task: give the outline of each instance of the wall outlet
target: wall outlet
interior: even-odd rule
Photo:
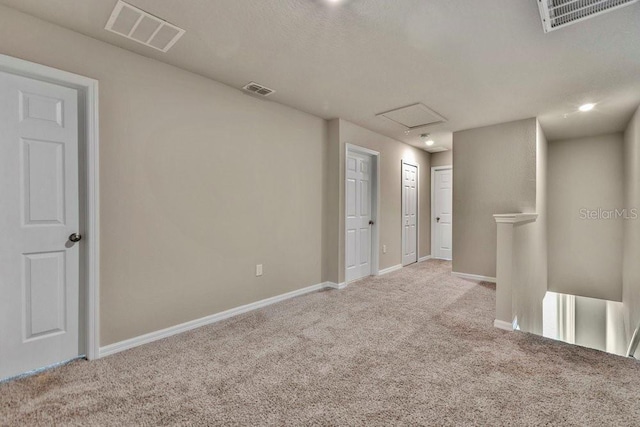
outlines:
[[[256,276],[258,277],[263,275],[263,266],[262,264],[258,264],[257,266],[256,264]]]
[[[386,254],[387,253],[387,249],[386,245],[383,245],[382,250],[383,248],[383,254]]]

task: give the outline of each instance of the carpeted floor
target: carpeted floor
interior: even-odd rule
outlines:
[[[79,361],[39,375],[0,385],[0,425],[350,425],[588,425],[607,426],[640,425],[640,363],[631,360],[522,333],[511,333],[492,328],[495,293],[493,285],[479,285],[452,277],[448,262],[427,261],[385,276],[365,279],[341,291],[329,290],[300,297],[238,317],[93,362]]]

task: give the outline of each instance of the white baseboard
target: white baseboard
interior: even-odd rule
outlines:
[[[325,283],[314,285],[273,297],[231,309],[215,314],[160,330],[105,346],[100,348],[98,357],[100,358],[142,345],[175,335],[197,328],[214,323],[276,303],[292,298],[320,290],[329,287],[334,287],[329,281]]]
[[[432,257],[433,256],[430,255],[426,256],[419,258],[418,263],[422,262],[432,259]]]
[[[379,270],[378,275],[378,276],[383,275],[399,270],[403,268],[404,267],[400,264],[381,270]]]
[[[496,319],[494,322],[494,327],[504,330],[509,331],[513,331],[514,329],[512,324],[508,322]]]
[[[339,283],[329,282],[325,282],[324,285],[324,287],[336,289],[341,290],[347,287],[347,283],[343,282],[338,284]]]
[[[487,282],[496,283],[496,279],[495,277],[491,277],[476,275],[464,273],[452,272],[452,275],[460,278],[474,281],[483,282]]]

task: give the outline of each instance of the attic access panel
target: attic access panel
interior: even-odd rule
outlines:
[[[538,4],[543,26],[546,33],[611,11],[637,2],[640,0],[538,0]]]
[[[408,130],[418,129],[427,126],[446,122],[447,121],[444,117],[424,105],[424,104],[419,103],[378,114],[377,117],[382,117],[396,123]]]
[[[166,21],[121,0],[118,1],[104,29],[154,49],[166,52],[183,36],[186,31]]]
[[[448,151],[448,149],[444,147],[439,147],[435,146],[437,147],[427,147],[426,150],[427,152],[432,153],[436,153]]]

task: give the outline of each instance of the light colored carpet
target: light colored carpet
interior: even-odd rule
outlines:
[[[640,365],[635,361],[526,334],[505,332],[492,327],[495,293],[493,285],[477,285],[451,276],[449,262],[428,261],[382,277],[365,279],[341,291],[329,290],[305,296],[94,362],[79,361],[36,376],[0,385],[0,424],[7,425],[365,425],[586,425],[609,426],[640,425]]]

